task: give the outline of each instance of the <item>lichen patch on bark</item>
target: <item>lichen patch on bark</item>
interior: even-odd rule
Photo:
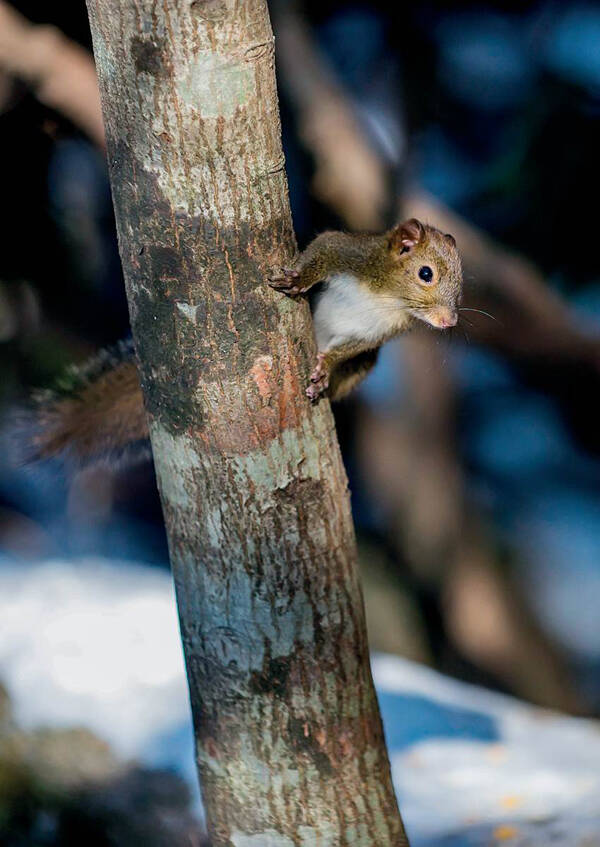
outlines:
[[[240,62],[237,58],[217,53],[205,53],[197,56],[190,61],[187,72],[178,82],[178,93],[182,100],[197,109],[202,119],[234,116],[237,108],[245,106],[250,96],[255,95],[253,68]]]

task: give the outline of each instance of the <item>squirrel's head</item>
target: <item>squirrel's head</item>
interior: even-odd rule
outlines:
[[[413,218],[394,227],[389,233],[389,249],[395,267],[393,277],[402,290],[402,298],[412,315],[436,328],[443,329],[457,325],[458,307],[461,299],[463,278],[461,260],[453,237]]]

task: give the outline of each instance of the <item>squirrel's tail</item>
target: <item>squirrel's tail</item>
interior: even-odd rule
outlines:
[[[102,462],[110,464],[129,463],[150,456],[149,436],[135,355],[131,341],[103,351],[80,367],[72,366],[52,390],[40,392],[34,396],[31,410],[26,415],[28,423],[21,431],[26,440],[24,459],[29,462],[59,457],[79,467]]]

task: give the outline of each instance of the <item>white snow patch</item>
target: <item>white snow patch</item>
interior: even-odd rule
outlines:
[[[41,725],[62,726],[85,725],[112,744],[124,756],[140,756],[158,734],[172,732],[189,720],[189,705],[171,575],[162,570],[134,564],[95,559],[75,562],[50,561],[36,566],[0,565],[0,678],[9,690],[20,725],[31,727]]]
[[[493,742],[449,737],[434,737],[423,740],[406,750],[390,752],[394,783],[401,801],[403,813],[412,830],[422,836],[439,835],[482,824],[492,825],[504,820],[513,822],[538,821],[564,816],[590,820],[599,817],[600,777],[600,725],[593,721],[568,717],[522,703],[516,699],[452,680],[422,666],[390,656],[372,656],[373,677],[378,690],[401,695],[418,695],[443,706],[474,711],[493,719],[499,738]],[[402,721],[401,704],[396,718]]]

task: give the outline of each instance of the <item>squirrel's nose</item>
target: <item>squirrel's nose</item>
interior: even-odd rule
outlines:
[[[428,310],[425,319],[433,326],[440,329],[450,328],[456,325],[458,320],[458,314],[457,310],[446,306],[437,306]]]
[[[439,324],[441,328],[448,328],[453,327],[457,324],[458,318],[458,313],[454,310],[445,310],[443,314],[440,317],[440,324]]]

